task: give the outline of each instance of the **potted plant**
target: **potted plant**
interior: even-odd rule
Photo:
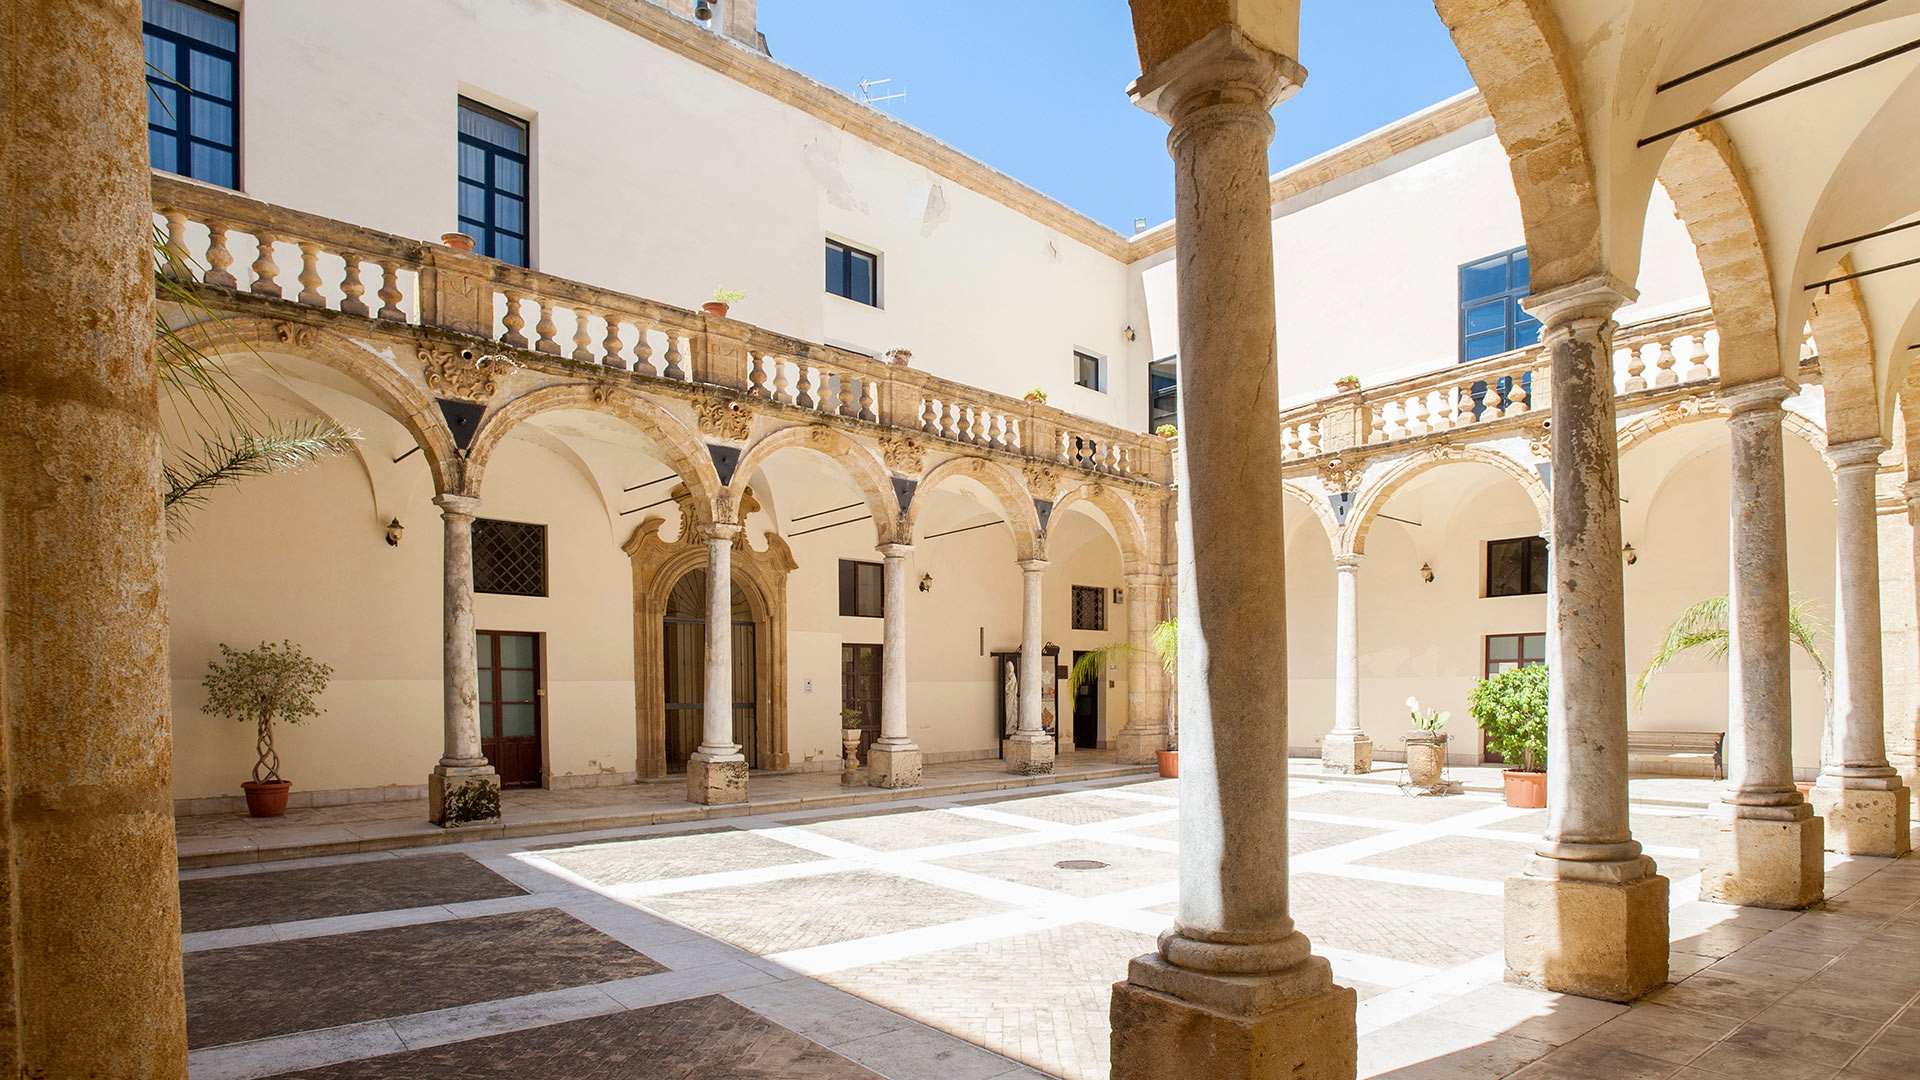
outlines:
[[[1361,380],[1356,375],[1346,375],[1336,380],[1334,384],[1337,391],[1342,393],[1356,391],[1361,387]]]
[[[274,747],[274,722],[297,724],[324,712],[316,703],[332,675],[331,667],[308,657],[288,640],[276,645],[264,642],[256,649],[238,653],[224,643],[220,643],[221,661],[208,661],[209,672],[203,682],[208,697],[201,711],[211,715],[221,715],[256,726],[258,756],[250,781],[242,783],[252,817],[277,817],[284,813],[291,784],[278,775],[279,760]]]
[[[843,708],[840,714],[842,723],[843,766],[842,781],[843,785],[858,784],[858,750],[863,728],[863,718],[860,710],[852,708]]]
[[[1165,439],[1174,439],[1177,435],[1177,430],[1175,426],[1171,424],[1162,424],[1154,429],[1154,433]]]
[[[1111,642],[1082,653],[1069,670],[1067,694],[1069,700],[1073,700],[1083,682],[1097,678],[1102,670],[1111,660],[1141,652],[1128,642]],[[1169,619],[1158,624],[1151,633],[1149,643],[1152,651],[1160,661],[1165,672],[1171,677],[1177,673],[1178,619]],[[1157,751],[1160,776],[1175,779],[1179,774],[1176,723],[1170,714],[1167,748]]]
[[[1546,773],[1548,749],[1548,668],[1544,665],[1533,665],[1504,672],[1476,684],[1469,696],[1470,712],[1485,735],[1488,749],[1514,766],[1502,773],[1507,805],[1518,808],[1540,808],[1546,806]]]
[[[1446,749],[1450,736],[1441,730],[1450,718],[1450,713],[1429,708],[1423,709],[1415,696],[1406,699],[1413,727],[1405,738],[1405,744],[1409,784],[1424,790],[1430,790],[1440,785],[1446,759]]]
[[[746,293],[740,290],[731,290],[724,287],[716,287],[709,301],[702,304],[703,311],[716,316],[727,317],[731,305],[745,299]]]
[[[896,348],[887,351],[884,355],[891,364],[898,366],[910,366],[913,354],[911,350],[903,348]]]
[[[1045,405],[1048,399],[1048,393],[1043,389],[1037,387],[1026,392],[1023,398],[1027,403],[1037,405]]]

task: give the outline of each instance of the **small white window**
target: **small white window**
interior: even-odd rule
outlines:
[[[1106,388],[1105,358],[1080,350],[1074,350],[1075,381],[1076,385],[1104,393]]]

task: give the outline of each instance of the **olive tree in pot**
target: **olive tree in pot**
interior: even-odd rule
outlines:
[[[203,681],[207,696],[201,711],[256,725],[257,759],[250,781],[242,783],[251,816],[276,818],[284,813],[291,784],[278,775],[279,760],[274,747],[274,722],[299,723],[323,713],[316,700],[327,687],[333,668],[306,656],[288,640],[279,645],[263,642],[258,648],[240,653],[221,642],[221,661],[208,660],[209,672]]]
[[[1450,712],[1422,709],[1416,697],[1409,697],[1406,701],[1413,727],[1405,738],[1409,785],[1430,791],[1440,785],[1446,759],[1446,749],[1450,736],[1441,730],[1450,718]]]
[[[1476,684],[1469,695],[1470,711],[1486,738],[1487,748],[1514,766],[1502,772],[1507,805],[1518,808],[1540,808],[1546,806],[1546,772],[1548,756],[1548,668],[1543,664],[1508,670]]]

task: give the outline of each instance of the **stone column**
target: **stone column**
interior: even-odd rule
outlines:
[[[151,250],[140,5],[132,0],[7,0],[0,36],[11,104],[0,109],[0,211],[7,239],[1,247],[0,478],[0,821],[0,998],[0,1076],[185,1080],[187,1060],[171,777],[170,693]],[[178,657],[180,674],[199,679],[205,656]]]
[[[1324,771],[1351,774],[1365,774],[1371,771],[1372,741],[1362,730],[1359,717],[1358,637],[1357,630],[1357,574],[1363,555],[1344,553],[1334,557],[1337,587],[1335,642],[1334,728],[1323,741],[1321,757]]]
[[[1159,576],[1145,574],[1127,575],[1129,665],[1128,725],[1115,739],[1117,761],[1128,764],[1152,764],[1168,744],[1167,701],[1165,668],[1152,646],[1153,631],[1161,622],[1164,603],[1164,584]]]
[[[444,545],[443,612],[443,755],[428,779],[428,808],[430,821],[445,828],[499,821],[499,777],[482,752],[479,724],[475,621],[473,607],[472,521],[482,501],[474,496],[443,493],[433,501],[442,509]]]
[[[1920,543],[1916,543],[1916,522],[1920,520],[1920,483],[1903,480],[1907,474],[1883,478],[1879,537],[1883,617],[1883,680],[1886,690],[1884,712],[1889,763],[1900,773],[1910,794],[1920,787],[1920,564]]]
[[[701,533],[707,550],[707,604],[705,624],[705,659],[702,742],[688,758],[688,800],[703,804],[726,804],[747,802],[749,764],[733,740],[731,550],[742,529],[738,524],[718,524],[702,527]]]
[[[1179,908],[1173,926],[1161,935],[1157,952],[1134,958],[1111,998],[1113,1077],[1119,1080],[1178,1077],[1352,1080],[1357,1052],[1354,991],[1333,985],[1328,961],[1314,955],[1288,913],[1285,575],[1278,540],[1283,534],[1276,330],[1267,153],[1275,128],[1270,109],[1306,77],[1300,65],[1228,23],[1163,58],[1149,61],[1156,33],[1185,38],[1177,19],[1162,25],[1149,17],[1165,9],[1136,2],[1133,8],[1145,74],[1130,90],[1137,102],[1168,121],[1175,169],[1181,367],[1178,531],[1181,737]]]
[[[1827,850],[1845,854],[1897,857],[1910,851],[1910,794],[1888,761],[1884,717],[1876,474],[1884,445],[1878,438],[1830,445],[1827,452],[1834,464],[1837,498],[1837,590],[1833,668],[1826,743],[1828,756],[1810,802],[1824,824]]]
[[[1701,900],[1784,909],[1801,909],[1822,899],[1824,884],[1824,829],[1793,783],[1791,748],[1789,603],[1781,403],[1792,391],[1784,378],[1722,389],[1720,396],[1730,409],[1731,463],[1730,711],[1727,755],[1729,783],[1702,828]]]
[[[906,561],[913,549],[903,544],[882,544],[877,547],[883,558],[883,602],[884,628],[882,684],[881,735],[868,751],[868,784],[880,788],[907,788],[921,785],[922,753],[908,735],[906,654],[907,646],[907,604]]]
[[[1541,322],[1554,398],[1552,445],[1551,589],[1548,606],[1549,724],[1547,826],[1523,872],[1505,881],[1506,978],[1550,991],[1628,1002],[1667,982],[1669,882],[1631,836],[1628,813],[1628,717],[1618,463],[1611,353],[1614,310],[1634,297],[1630,287],[1602,278],[1535,295],[1524,304]]]
[[[1054,739],[1043,731],[1043,684],[1052,674],[1046,670],[1042,616],[1042,583],[1046,560],[1028,559],[1019,562],[1023,575],[1022,643],[1019,661],[1019,716],[1015,734],[1007,741],[1006,764],[1008,772],[1024,775],[1044,775],[1054,771]]]

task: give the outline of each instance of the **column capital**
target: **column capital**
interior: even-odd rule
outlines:
[[[1549,327],[1575,325],[1583,321],[1601,324],[1611,321],[1615,311],[1637,299],[1638,293],[1633,286],[1610,275],[1601,275],[1585,279],[1529,296],[1521,301],[1522,308],[1542,323],[1543,335]]]
[[[1136,105],[1177,126],[1199,108],[1222,107],[1255,111],[1271,128],[1270,110],[1302,87],[1308,73],[1296,60],[1265,48],[1236,27],[1224,24],[1141,75],[1126,91]]]
[[[1718,393],[1719,400],[1728,406],[1731,418],[1757,412],[1777,418],[1783,401],[1795,392],[1794,386],[1783,377],[1775,377],[1728,387],[1723,386]]]
[[[1356,553],[1340,553],[1333,556],[1333,564],[1337,571],[1356,572],[1365,558],[1364,554]]]
[[[471,517],[476,514],[482,503],[480,497],[468,495],[447,493],[435,497],[432,502],[441,509],[444,517],[466,516]]]
[[[695,526],[695,533],[704,542],[722,541],[732,542],[740,536],[745,529],[742,525],[726,523],[712,523]]]
[[[1881,453],[1885,452],[1888,444],[1878,437],[1828,444],[1827,455],[1832,462],[1836,472],[1866,468],[1877,470]]]
[[[885,558],[892,559],[903,559],[911,555],[914,551],[913,545],[900,543],[884,543],[876,545],[876,551]]]
[[[1164,588],[1166,578],[1162,575],[1151,573],[1131,573],[1123,575],[1123,579],[1130,590]]]
[[[1018,562],[1019,567],[1026,573],[1041,573],[1049,564],[1048,560],[1042,559],[1023,559]]]

